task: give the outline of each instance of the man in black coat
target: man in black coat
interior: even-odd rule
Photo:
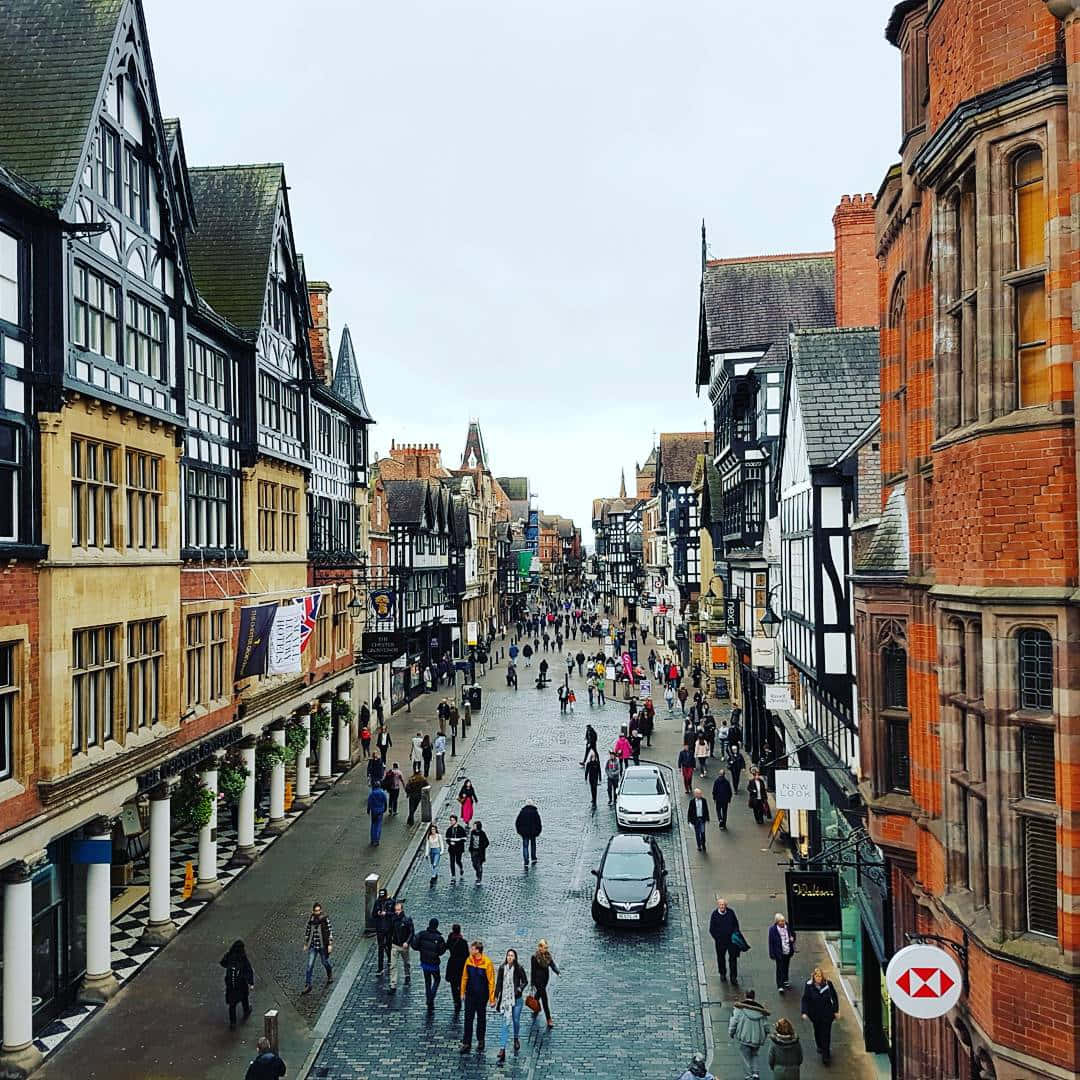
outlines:
[[[753,768],[751,772],[751,778],[748,785],[748,797],[749,805],[753,812],[755,820],[759,825],[763,823],[769,811],[767,782],[761,776],[757,768]]]
[[[433,1010],[437,991],[441,981],[441,956],[447,949],[447,943],[438,929],[439,921],[436,917],[429,921],[427,929],[415,935],[410,945],[420,953],[420,965],[424,975],[425,987],[428,1011]]]
[[[392,957],[390,943],[390,932],[393,920],[394,904],[386,889],[381,889],[372,910],[372,921],[376,933],[378,950],[377,975],[382,975],[384,971],[384,956],[387,967],[392,963]]]
[[[702,852],[706,852],[706,826],[709,819],[709,811],[708,804],[700,788],[695,788],[693,795],[689,802],[687,814],[687,821],[694,827],[697,849]]]
[[[727,906],[726,900],[721,896],[717,896],[717,905],[710,918],[709,932],[714,941],[719,973],[722,982],[727,982],[727,967],[730,965],[731,985],[738,986],[738,969],[737,960],[739,951],[732,942],[733,935],[740,929],[737,916],[733,909]]]
[[[286,1067],[282,1059],[271,1049],[269,1040],[265,1036],[258,1039],[257,1046],[257,1056],[251,1061],[245,1075],[245,1080],[276,1080],[285,1075]]]
[[[517,832],[522,839],[522,846],[525,871],[529,868],[531,851],[531,861],[534,865],[537,861],[536,841],[542,830],[541,818],[535,805],[531,800],[527,800],[517,816],[515,827]]]
[[[390,972],[390,993],[396,992],[398,964],[402,965],[406,985],[411,981],[411,971],[409,950],[415,931],[413,920],[404,913],[404,903],[399,899],[394,901],[394,908],[390,930],[391,949],[392,953]]]
[[[483,866],[486,859],[486,850],[490,843],[478,819],[474,819],[470,833],[468,843],[471,861],[476,875],[476,880],[478,884],[482,881]]]
[[[733,789],[725,773],[721,772],[714,782],[712,791],[718,822],[720,829],[726,831],[728,807],[733,797]]]
[[[468,837],[468,830],[459,821],[456,815],[450,815],[450,823],[445,834],[445,839],[449,855],[451,879],[455,881],[455,870],[464,878],[463,863],[463,856]]]

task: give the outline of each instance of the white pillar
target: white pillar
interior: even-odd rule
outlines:
[[[350,757],[351,753],[351,732],[350,723],[346,716],[342,716],[337,723],[337,743],[336,766],[341,772],[348,769],[351,763]],[[338,691],[337,699],[347,705],[350,704],[351,695],[349,690]],[[331,700],[330,709],[331,716],[333,716],[333,703]]]
[[[202,781],[210,792],[212,797],[212,808],[209,822],[200,830],[198,856],[198,877],[196,887],[192,895],[197,899],[211,900],[222,891],[222,886],[218,878],[217,843],[218,813],[218,760],[214,758],[205,764],[199,774]]]
[[[148,944],[164,944],[176,935],[176,928],[171,918],[170,892],[171,844],[171,798],[167,787],[163,786],[156,789],[150,796],[150,852],[149,867],[150,873],[149,916],[147,925],[141,940]]]
[[[0,1060],[6,1075],[26,1075],[41,1062],[42,1055],[33,1044],[32,1013],[32,894],[30,870],[26,863],[19,862],[4,871],[3,948],[3,1048]]]
[[[331,722],[331,726],[326,735],[320,740],[318,748],[318,775],[317,786],[326,787],[332,782],[332,719],[329,702],[325,704],[319,703],[318,708],[326,713]]]
[[[89,833],[89,838],[102,848],[102,852],[110,855],[109,861],[87,863],[86,871],[86,970],[79,996],[81,1001],[91,1003],[104,1003],[120,988],[111,967],[111,853],[112,833],[111,822],[105,820],[97,823]]]
[[[248,773],[238,807],[238,841],[235,857],[238,861],[250,863],[255,861],[256,855],[254,827],[255,817],[255,740],[253,736],[247,736],[238,744],[241,757]]]
[[[298,719],[304,729],[306,738],[303,749],[297,754],[296,763],[296,791],[294,801],[294,806],[305,808],[311,805],[311,777],[309,761],[310,737],[310,715],[305,714]]]
[[[283,831],[286,826],[284,803],[285,799],[285,765],[283,761],[272,767],[270,775],[270,819],[267,826],[267,830],[273,832]],[[270,736],[273,743],[284,748],[285,742],[284,722],[279,721],[271,728]]]

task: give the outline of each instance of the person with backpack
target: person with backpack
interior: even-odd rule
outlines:
[[[284,1062],[277,1053],[271,1050],[269,1039],[262,1035],[257,1042],[257,1055],[250,1063],[245,1075],[245,1080],[276,1080],[285,1075],[286,1067]]]
[[[304,994],[310,993],[312,988],[312,975],[316,958],[320,959],[325,970],[327,986],[332,980],[333,975],[330,957],[333,946],[332,929],[320,903],[316,902],[312,908],[312,912],[305,926],[303,949],[307,955]]]
[[[254,974],[242,940],[236,940],[219,963],[225,970],[225,995],[228,1008],[230,1030],[236,1030],[236,1010],[238,1005],[243,1005],[243,1017],[246,1021],[252,1012],[249,1000],[249,991],[254,988]]]
[[[734,1005],[728,1029],[729,1036],[737,1042],[744,1062],[745,1071],[747,1078],[757,1078],[759,1074],[758,1058],[760,1050],[766,1039],[766,1020],[770,1012],[757,1002],[754,990],[747,990],[742,999]]]
[[[429,1012],[433,1011],[436,993],[441,982],[441,956],[449,947],[438,928],[439,920],[433,917],[429,922],[427,929],[415,935],[411,947],[419,952],[421,969],[424,976],[427,1007]]]
[[[368,711],[367,706],[363,705],[361,712],[360,737],[363,755],[367,759],[370,755],[370,748],[372,736],[369,724],[363,717]]]
[[[405,785],[405,791],[407,799],[409,812],[406,825],[413,826],[415,818],[415,814],[420,805],[423,792],[427,785],[418,764],[414,764],[412,775]]]

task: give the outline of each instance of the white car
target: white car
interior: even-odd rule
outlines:
[[[659,828],[670,827],[672,820],[672,800],[663,774],[658,767],[649,765],[627,767],[621,782],[616,801],[616,818],[618,826],[626,828]]]

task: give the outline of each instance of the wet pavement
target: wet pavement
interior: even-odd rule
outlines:
[[[389,996],[385,978],[376,978],[374,955],[368,954],[309,1074],[318,1078],[412,1078],[419,1075],[476,1077],[495,1074],[551,1079],[679,1076],[691,1052],[702,1047],[703,1035],[685,875],[679,845],[679,825],[658,835],[668,868],[672,903],[667,927],[654,931],[611,931],[595,928],[590,913],[594,879],[591,873],[616,826],[601,789],[598,809],[593,813],[580,762],[587,721],[598,729],[601,747],[611,744],[627,714],[622,703],[589,711],[583,681],[572,679],[580,700],[576,716],[560,716],[553,687],[538,692],[523,677],[520,691],[486,692],[484,732],[465,770],[478,792],[477,814],[491,841],[482,884],[477,885],[468,862],[465,882],[451,883],[445,863],[433,888],[426,859],[415,864],[400,893],[419,931],[435,916],[444,934],[458,921],[468,939],[480,938],[496,965],[510,946],[517,949],[526,966],[539,938],[547,939],[560,969],[548,988],[556,1026],[549,1032],[524,1009],[519,1057],[510,1052],[504,1069],[496,1067],[499,1017],[490,1009],[485,1054],[458,1055],[462,1024],[454,1022],[450,995],[444,979],[432,1017],[426,1013],[423,979],[414,953],[412,983]],[[537,864],[525,873],[513,821],[526,798],[536,802],[543,821]],[[438,816],[443,830],[456,803],[450,802]]]

